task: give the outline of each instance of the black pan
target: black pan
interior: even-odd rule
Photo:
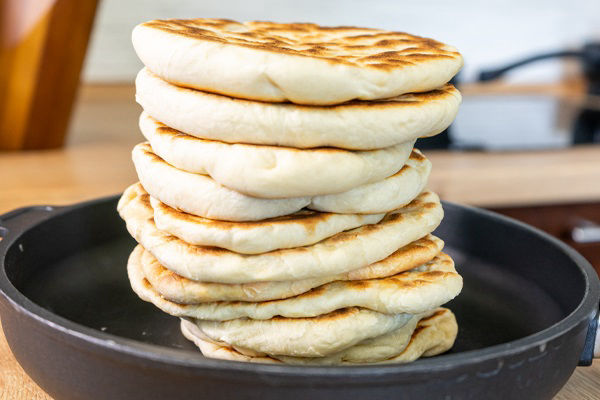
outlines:
[[[550,399],[564,385],[578,363],[591,364],[600,292],[597,275],[588,263],[572,249],[544,233],[523,224],[486,211],[445,203],[446,218],[435,233],[444,239],[464,279],[464,291],[448,305],[456,314],[460,329],[455,347],[447,354],[402,365],[343,367],[305,367],[252,364],[206,359],[179,334],[178,321],[137,298],[129,287],[125,270],[126,260],[134,244],[116,213],[116,197],[61,208],[33,207],[20,209],[0,216],[0,312],[5,335],[14,355],[29,375],[55,399],[140,399],[203,398],[212,400],[237,398],[280,399]]]

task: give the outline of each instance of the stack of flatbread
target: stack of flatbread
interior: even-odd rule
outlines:
[[[140,298],[181,319],[182,333],[197,345],[206,357],[258,362],[302,364],[342,364],[404,362],[445,352],[453,345],[458,330],[452,311],[441,307],[462,290],[462,281],[440,239],[431,234],[444,217],[438,196],[425,188],[432,164],[414,146],[415,139],[438,134],[454,120],[461,98],[459,92],[447,83],[463,64],[458,51],[440,42],[403,33],[348,27],[321,27],[313,24],[243,23],[212,19],[154,20],[135,27],[132,44],[145,65],[136,78],[137,100],[143,108],[139,126],[147,141],[134,147],[132,157],[140,181],[125,190],[117,208],[138,244],[127,263],[131,286]]]

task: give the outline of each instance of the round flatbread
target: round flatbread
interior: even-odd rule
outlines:
[[[143,63],[164,79],[179,85],[238,97],[271,102],[289,101],[302,104],[335,104],[354,99],[370,100],[391,97],[410,92],[420,92],[434,89],[449,81],[463,65],[463,59],[454,47],[430,39],[399,32],[353,27],[322,27],[315,24],[301,23],[248,22],[243,23],[222,19],[172,19],[148,21],[135,27],[132,36],[133,46]]]
[[[263,199],[246,195],[221,185],[208,176],[184,171],[170,165],[155,154],[149,144],[143,143],[134,147],[132,156],[137,173],[141,183],[151,196],[172,208],[184,211],[189,214],[222,221],[257,221],[292,214],[306,207],[313,209],[335,213],[368,214],[385,213],[406,205],[416,197],[426,185],[432,164],[415,148],[406,163],[397,173],[381,181],[361,186],[342,193],[310,197],[296,197],[284,199]]]
[[[159,78],[146,69],[142,69],[136,77],[136,100],[150,116],[172,128],[196,137],[232,143],[245,143],[284,146],[299,148],[332,147],[351,150],[368,150],[379,149],[435,135],[447,128],[456,116],[461,99],[460,92],[450,84],[425,93],[413,93],[383,100],[371,101],[355,101],[329,107],[301,106],[287,103],[277,104],[243,100],[175,86]]]
[[[216,321],[224,321],[241,318],[249,318],[255,320],[266,320],[278,316],[292,318],[314,317],[348,307],[359,307],[387,314],[420,314],[444,304],[459,294],[462,288],[462,279],[455,269],[450,257],[441,252],[436,258],[418,268],[391,276],[377,279],[353,281],[336,281],[325,284],[293,297],[262,302],[231,302],[223,301],[195,304],[181,304],[170,301],[161,296],[152,286],[146,277],[139,259],[131,257],[127,267],[131,286],[140,298],[152,303],[163,311],[174,316]]]
[[[170,206],[188,213],[212,219],[231,221],[256,221],[291,214],[307,206],[310,202],[310,197],[298,197],[286,199],[261,199],[245,195],[221,185],[208,176],[186,172],[173,167],[152,152],[150,145],[146,143],[142,143],[135,146],[132,152],[132,157],[138,177],[143,186],[153,197]]]
[[[413,316],[409,314],[384,314],[356,307],[337,310],[330,313],[309,318],[292,318],[276,317],[266,320],[238,319],[227,321],[215,321],[193,320],[200,330],[213,341],[226,343],[247,354],[259,353],[273,355],[281,355],[297,357],[321,357],[339,352],[365,340],[389,333],[403,326],[410,321]]]
[[[345,365],[372,363],[409,363],[420,357],[431,357],[445,352],[453,346],[458,330],[455,316],[449,309],[439,308],[420,320],[418,316],[414,316],[403,326],[387,334],[363,341],[340,352],[322,357],[295,357],[276,355],[256,354],[243,350],[239,351],[224,342],[216,342],[205,335],[192,321],[181,320],[181,332],[189,340],[195,343],[206,357],[228,360],[247,362],[274,363],[283,363],[303,365]]]
[[[154,220],[158,229],[173,235],[192,245],[214,246],[245,254],[259,254],[279,249],[305,246],[313,244],[341,232],[381,221],[385,214],[341,214],[315,211],[304,209],[288,215],[259,221],[236,222],[215,220],[197,216],[179,211],[151,197],[150,201],[154,212]]]
[[[386,212],[399,208],[407,204],[423,191],[427,183],[431,170],[431,163],[418,149],[413,149],[412,153],[404,166],[395,174],[380,181],[360,186],[342,193],[318,196],[314,196],[307,207],[314,210],[341,213],[348,213],[357,212],[370,214]]]
[[[142,246],[156,257],[162,265],[182,276],[199,281],[229,283],[242,283],[264,281],[285,281],[328,276],[355,270],[382,260],[400,248],[432,232],[439,224],[443,217],[443,211],[438,196],[431,192],[424,192],[406,206],[388,214],[377,224],[367,225],[337,234],[310,246],[288,249],[282,249],[255,255],[245,255],[214,247],[198,246],[191,245],[156,228],[149,196],[132,186],[126,190],[118,204],[118,211],[124,220],[130,233]]]
[[[222,185],[247,195],[263,198],[283,198],[320,195],[344,192],[358,186],[379,181],[399,171],[410,156],[414,141],[408,142],[382,149],[367,151],[353,151],[331,148],[301,149],[277,146],[241,144],[231,144],[217,141],[201,139],[188,135],[167,126],[142,113],[139,123],[141,131],[150,143],[154,153],[176,168],[189,172],[208,175]]]
[[[254,282],[238,284],[228,284],[194,281],[176,274],[161,265],[152,254],[144,250],[142,246],[138,245],[131,254],[129,262],[139,264],[145,277],[155,290],[163,298],[179,304],[194,304],[206,302],[225,301],[236,301],[255,302],[279,299],[291,297],[307,292],[311,289],[333,281],[352,281],[381,278],[394,275],[415,268],[432,260],[443,249],[443,241],[432,235],[427,236],[399,249],[385,259],[356,270],[345,273],[323,277],[289,281]]]

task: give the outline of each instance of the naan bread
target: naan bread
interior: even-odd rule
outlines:
[[[329,276],[358,269],[382,260],[400,248],[427,235],[437,227],[443,218],[443,211],[438,196],[431,192],[424,192],[406,206],[388,214],[377,224],[367,225],[337,234],[310,246],[277,250],[256,255],[244,255],[220,248],[191,245],[156,228],[153,218],[153,212],[148,194],[141,192],[139,186],[134,185],[127,189],[118,204],[118,211],[124,220],[130,233],[142,246],[156,257],[162,265],[180,275],[198,281],[229,283],[242,283],[262,281],[284,281]]]
[[[222,19],[173,19],[150,21],[136,26],[132,35],[133,46],[143,63],[164,79],[179,85],[225,94],[230,96],[272,102],[289,101],[302,104],[335,104],[354,99],[371,100],[396,96],[403,93],[428,91],[437,88],[450,80],[462,66],[463,60],[455,48],[433,40],[405,33],[354,27],[322,27],[315,24],[299,23],[249,22],[243,23]]]
[[[219,343],[209,338],[192,322],[185,320],[181,320],[181,331],[186,338],[195,343],[206,357],[229,360],[248,362],[275,363],[283,363],[305,365],[346,365],[372,363],[404,363],[411,362],[420,357],[429,357],[443,353],[452,347],[458,332],[456,320],[450,309],[440,308],[421,319],[417,316],[413,316],[405,325],[387,334],[363,341],[340,352],[322,357],[309,357],[269,356],[265,354],[244,354],[223,342]]]
[[[373,214],[391,211],[408,203],[420,193],[426,184],[431,168],[430,162],[415,148],[405,166],[395,174],[378,182],[364,185],[342,193],[321,196],[280,199],[263,199],[245,195],[221,185],[208,176],[183,171],[170,165],[155,154],[146,142],[133,147],[132,157],[141,183],[151,196],[171,207],[196,216],[225,221],[256,221],[291,214],[300,210],[304,207],[336,213]]]
[[[412,153],[406,165],[397,173],[383,181],[367,185],[340,194],[313,197],[308,207],[322,212],[303,210],[284,216],[265,220],[242,223],[212,220],[179,211],[153,198],[151,200],[154,211],[154,217],[158,228],[174,235],[191,244],[212,245],[247,254],[255,254],[282,248],[288,248],[309,245],[344,230],[380,221],[384,213],[404,206],[414,199],[425,187],[432,165],[416,148]],[[352,214],[359,205],[361,214]],[[261,237],[260,242],[255,241],[257,237]],[[363,214],[361,212],[372,212],[372,214]]]
[[[389,333],[403,326],[410,321],[413,316],[409,314],[384,314],[356,307],[337,310],[330,313],[309,318],[294,318],[276,317],[266,320],[238,319],[226,321],[216,321],[192,320],[204,334],[214,342],[226,343],[247,354],[258,354],[281,355],[296,357],[322,357],[339,352],[365,340]]]
[[[239,284],[228,284],[194,281],[183,277],[163,267],[152,254],[144,250],[142,246],[138,245],[130,256],[130,263],[138,263],[141,267],[144,275],[153,287],[164,299],[181,304],[195,304],[204,302],[225,301],[242,301],[253,302],[271,300],[292,297],[329,282],[351,280],[351,281],[380,278],[394,275],[415,268],[432,260],[443,248],[443,241],[432,235],[427,236],[399,249],[383,260],[359,269],[345,273],[323,277],[289,281],[254,282]]]
[[[431,163],[418,149],[414,149],[403,168],[393,175],[378,182],[363,185],[342,193],[318,196],[314,196],[307,207],[314,210],[341,213],[349,213],[356,212],[372,214],[386,212],[405,206],[422,192],[426,185],[431,171]]]
[[[355,101],[334,106],[318,107],[302,106],[286,103],[276,104],[237,99],[225,96],[175,86],[159,78],[147,69],[142,69],[136,77],[136,100],[150,116],[170,127],[196,137],[232,143],[244,143],[285,146],[299,148],[332,147],[353,150],[370,150],[388,147],[437,134],[447,128],[456,116],[461,99],[459,91],[451,85],[443,85],[426,93],[412,93],[383,100],[369,101]]]
[[[158,229],[171,234],[190,244],[206,246],[214,246],[245,254],[259,254],[279,249],[305,246],[313,244],[341,232],[365,225],[379,222],[384,217],[385,213],[373,214],[341,214],[315,211],[304,209],[288,215],[259,221],[233,222],[209,219],[178,211],[151,197],[150,202],[154,212],[154,220]]]
[[[186,172],[173,167],[152,152],[150,145],[143,143],[135,146],[132,153],[132,157],[138,177],[143,186],[153,197],[170,206],[192,214],[212,219],[234,221],[256,221],[290,214],[300,210],[310,203],[310,197],[298,197],[286,199],[261,199],[245,195],[221,185],[208,176]]]
[[[193,137],[162,124],[143,112],[140,118],[140,129],[151,145],[153,152],[174,167],[189,172],[208,175],[222,185],[247,195],[262,198],[284,198],[310,196],[339,193],[370,183],[377,182],[398,172],[410,156],[415,141],[400,144],[382,149],[367,151],[351,151],[332,148],[298,149],[289,147],[243,144],[232,144]]]
[[[242,318],[249,318],[255,320],[266,320],[278,316],[291,318],[314,317],[347,307],[359,307],[387,314],[420,314],[444,304],[459,294],[462,288],[462,279],[455,269],[450,257],[441,252],[435,259],[413,270],[378,279],[351,281],[334,281],[315,288],[294,297],[260,302],[234,302],[220,301],[196,304],[179,304],[166,299],[154,289],[144,274],[143,267],[135,257],[131,257],[128,264],[128,274],[131,286],[138,296],[144,300],[152,303],[163,311],[174,316],[216,321],[224,321]]]

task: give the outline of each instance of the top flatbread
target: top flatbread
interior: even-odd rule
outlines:
[[[136,26],[132,35],[133,45],[139,57],[148,68],[167,81],[179,85],[241,98],[273,102],[289,101],[300,104],[319,105],[337,104],[354,99],[369,100],[393,97],[404,93],[430,91],[449,81],[463,65],[462,57],[454,47],[430,39],[399,32],[353,27],[322,27],[315,24],[301,23],[248,22],[242,23],[223,19],[152,20]]]

